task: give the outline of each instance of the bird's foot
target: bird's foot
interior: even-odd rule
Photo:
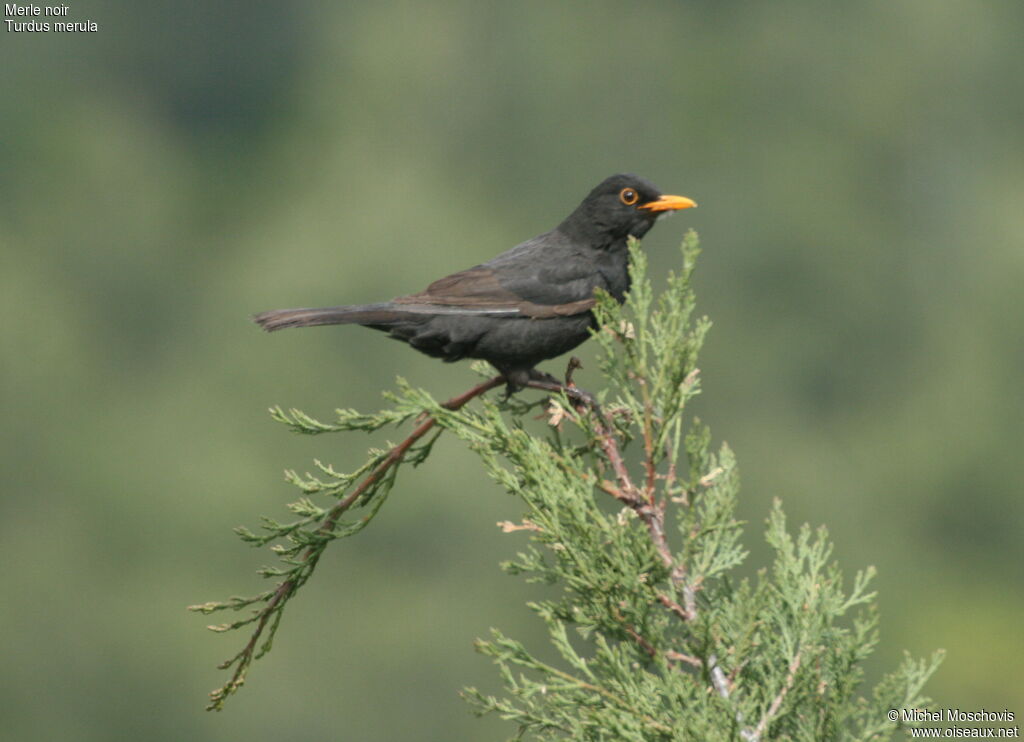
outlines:
[[[505,400],[513,394],[523,389],[529,388],[554,393],[565,393],[577,407],[586,407],[599,412],[596,399],[592,394],[576,386],[572,380],[572,375],[575,370],[582,367],[578,359],[574,357],[569,362],[564,383],[553,376],[536,368],[522,369],[500,369],[506,383]]]
[[[556,393],[560,392],[564,393],[576,404],[597,410],[597,399],[588,392],[574,385],[571,380],[572,370],[581,367],[578,360],[574,357],[570,362],[565,384],[549,374],[531,368],[528,377],[523,385],[524,387],[542,390]]]

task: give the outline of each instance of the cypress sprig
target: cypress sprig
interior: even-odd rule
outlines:
[[[688,403],[701,391],[697,357],[711,322],[697,317],[690,279],[700,247],[692,231],[682,245],[682,269],[668,276],[667,289],[656,295],[646,275],[647,262],[636,241],[630,243],[632,287],[623,306],[605,294],[597,297],[595,338],[605,387],[592,397],[569,386],[547,402],[547,427],[538,433],[530,419],[535,406],[521,401],[467,403],[504,382],[496,376],[444,404],[401,380],[388,408],[372,415],[340,409],[334,422],[322,423],[296,410],[272,409],[273,418],[304,434],[370,432],[410,422],[416,427],[403,442],[385,451],[372,451],[360,469],[346,475],[317,460],[315,474],[286,474],[303,495],[289,507],[296,519],[282,524],[265,518],[259,535],[241,528],[238,535],[255,546],[272,545],[281,562],[261,572],[278,585],[256,596],[194,606],[199,612],[250,610],[246,619],[210,628],[220,631],[253,626],[249,643],[222,667],[235,667],[231,680],[211,696],[214,709],[240,686],[252,661],[268,651],[288,600],[308,580],[328,542],[357,533],[381,510],[402,463],[422,464],[440,432],[447,430],[477,454],[488,476],[523,504],[521,519],[498,524],[504,532],[524,540],[516,556],[502,565],[507,573],[560,588],[555,597],[529,603],[546,628],[559,661],[541,660],[529,647],[495,629],[475,646],[496,663],[505,688],[501,697],[466,688],[464,695],[478,713],[496,713],[518,726],[518,736],[547,740],[884,740],[905,721],[889,721],[888,710],[925,707],[922,687],[941,659],[940,652],[927,661],[907,659],[865,696],[862,665],[879,641],[870,567],[857,573],[846,588],[825,529],[788,531],[780,502],[773,502],[765,532],[774,559],[748,579],[735,574],[747,556],[736,508],[740,482],[735,456],[725,443],[713,451],[709,429],[689,413]],[[349,509],[361,509],[360,517],[344,516]]]

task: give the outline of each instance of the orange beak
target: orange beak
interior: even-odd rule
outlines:
[[[639,208],[646,209],[652,212],[658,212],[697,207],[697,203],[690,199],[685,197],[673,195],[663,195],[656,200],[643,204]]]

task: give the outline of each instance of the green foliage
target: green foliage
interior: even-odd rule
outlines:
[[[479,456],[489,476],[526,507],[520,523],[503,523],[505,532],[523,532],[529,540],[515,558],[503,565],[506,572],[560,588],[556,597],[529,604],[547,627],[556,660],[550,660],[496,629],[476,647],[496,662],[506,690],[499,698],[468,688],[463,694],[479,713],[495,712],[518,726],[518,738],[581,740],[885,740],[898,726],[886,712],[925,706],[921,688],[942,657],[938,652],[929,662],[907,659],[867,696],[862,695],[862,663],[878,643],[871,568],[857,573],[846,589],[824,529],[789,532],[778,500],[767,518],[766,538],[774,553],[772,564],[746,579],[734,574],[747,555],[741,543],[742,525],[735,517],[739,481],[735,458],[727,445],[711,451],[709,429],[688,415],[687,404],[700,390],[697,356],[711,323],[705,318],[694,319],[695,299],[688,283],[699,251],[695,233],[684,240],[682,272],[669,275],[667,289],[655,298],[638,243],[631,244],[633,284],[625,306],[601,295],[596,311],[601,370],[607,383],[594,404],[568,390],[549,401],[546,434],[527,431],[527,404],[486,400],[471,408],[465,403],[501,382],[496,378],[443,405],[401,381],[391,409],[370,416],[342,409],[335,424],[320,423],[297,411],[272,410],[275,419],[302,433],[370,431],[416,419],[417,427],[403,443],[387,451],[375,451],[357,471],[345,475],[317,461],[318,475],[287,474],[304,496],[290,508],[299,518],[288,524],[265,520],[259,535],[240,528],[240,537],[258,547],[272,543],[283,565],[261,573],[281,582],[260,595],[193,607],[204,612],[256,608],[247,619],[210,628],[221,631],[257,624],[250,644],[224,666],[236,665],[232,681],[213,694],[213,709],[239,687],[252,660],[268,650],[286,604],[309,577],[329,541],[357,533],[377,514],[402,464],[423,462],[437,436],[418,442],[434,427],[451,432]],[[340,517],[351,507],[365,513],[352,521]],[[328,508],[313,501],[322,495],[336,499]]]
[[[610,387],[600,395],[604,416],[579,409],[565,417],[580,427],[587,445],[571,444],[557,429],[546,439],[537,438],[487,404],[482,412],[458,411],[442,422],[479,453],[492,477],[528,506],[521,528],[530,535],[530,543],[505,570],[562,587],[559,598],[531,605],[547,626],[561,666],[542,661],[521,644],[496,631],[477,647],[497,662],[508,693],[500,699],[469,689],[465,695],[481,712],[497,712],[537,738],[582,740],[719,739],[867,740],[886,737],[897,726],[884,715],[890,708],[915,708],[927,703],[919,691],[939,661],[905,663],[881,683],[869,701],[858,697],[862,663],[877,643],[876,619],[868,586],[873,570],[860,571],[846,592],[824,529],[814,534],[805,526],[794,539],[787,531],[781,506],[776,500],[768,520],[767,539],[776,554],[772,566],[752,581],[732,579],[730,572],[744,560],[740,525],[734,514],[739,484],[735,460],[727,446],[712,454],[707,427],[684,420],[687,401],[699,392],[697,354],[710,323],[704,318],[691,322],[695,301],[688,281],[699,249],[692,232],[683,244],[684,270],[668,278],[668,289],[654,300],[643,253],[633,246],[633,286],[625,307],[605,298],[598,311],[602,371]],[[611,513],[601,500],[610,494],[624,507]],[[627,448],[642,448],[629,458]]]

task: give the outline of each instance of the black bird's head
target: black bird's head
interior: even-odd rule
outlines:
[[[695,207],[696,203],[689,198],[662,194],[658,188],[644,178],[629,174],[619,174],[608,177],[592,190],[581,203],[559,227],[561,231],[596,248],[603,249],[625,241],[628,236],[639,238],[645,235],[659,218],[679,209]]]

